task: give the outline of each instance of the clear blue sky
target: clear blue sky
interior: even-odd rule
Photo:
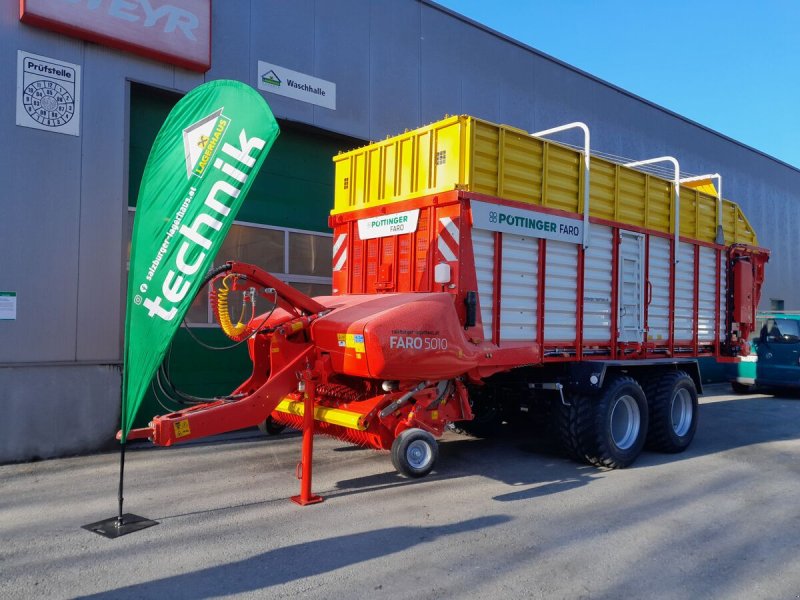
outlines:
[[[800,168],[800,0],[437,0],[440,4],[515,39],[633,93],[793,165]]]

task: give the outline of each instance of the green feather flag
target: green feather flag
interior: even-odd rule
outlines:
[[[126,440],[145,393],[176,331],[193,300],[266,156],[279,133],[278,125],[268,105],[258,92],[239,81],[217,80],[201,85],[182,98],[168,116],[155,141],[146,165],[139,192],[132,239],[127,303],[122,398],[122,444]]]

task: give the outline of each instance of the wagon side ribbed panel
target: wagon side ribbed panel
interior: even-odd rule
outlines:
[[[533,341],[536,337],[538,315],[537,310],[538,297],[537,293],[538,275],[538,239],[506,233],[502,237],[502,270],[501,281],[500,340],[505,341]]]
[[[545,289],[544,342],[576,340],[577,269],[578,259],[578,246],[573,243],[548,240],[546,246]]]
[[[675,341],[686,341],[692,339],[694,326],[694,245],[682,242],[678,246],[678,262],[675,272],[675,306],[674,319],[675,323],[674,330]]]
[[[611,320],[613,237],[613,233],[610,227],[591,224],[590,229],[590,246],[586,252],[584,261],[583,328],[583,341],[607,341],[611,339]]]
[[[494,268],[495,236],[493,232],[481,229],[472,229],[472,239],[481,317],[485,339],[492,339],[493,324],[494,284]]]
[[[698,300],[698,340],[702,342],[712,342],[715,338],[715,322],[716,270],[715,251],[707,247],[699,247]]]
[[[669,337],[670,295],[670,243],[668,239],[650,235],[649,240],[649,268],[648,277],[651,287],[651,300],[648,310],[648,339],[655,342],[667,341]]]

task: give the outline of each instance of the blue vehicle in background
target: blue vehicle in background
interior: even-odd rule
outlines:
[[[756,333],[751,340],[752,349],[750,356],[746,357],[739,363],[737,375],[732,382],[733,390],[738,393],[748,393],[762,388],[800,389],[800,312],[771,311],[758,313]]]

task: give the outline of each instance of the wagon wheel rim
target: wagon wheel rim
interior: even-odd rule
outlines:
[[[623,395],[615,400],[611,413],[611,436],[614,443],[620,450],[627,450],[633,446],[638,438],[641,424],[641,416],[638,404],[632,396],[628,395]]]
[[[675,434],[679,437],[683,437],[689,430],[691,426],[693,414],[693,407],[692,398],[689,390],[681,388],[675,393],[672,399],[670,414],[672,427]]]

